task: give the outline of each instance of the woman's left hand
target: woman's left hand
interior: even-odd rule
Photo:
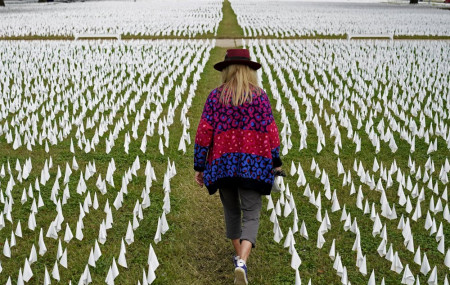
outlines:
[[[195,174],[195,179],[197,183],[200,187],[203,187],[204,183],[203,182],[203,172],[200,172],[196,171]]]

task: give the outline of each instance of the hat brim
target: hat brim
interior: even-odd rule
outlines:
[[[234,60],[230,60],[219,62],[214,65],[214,68],[219,71],[221,71],[228,66],[232,64],[239,64],[246,65],[255,70],[258,70],[261,66],[261,64],[260,63],[249,60],[243,60],[238,59]]]

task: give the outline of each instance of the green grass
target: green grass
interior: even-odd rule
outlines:
[[[316,248],[318,224],[315,218],[317,209],[303,195],[304,187],[295,187],[297,176],[286,179],[295,198],[300,221],[305,220],[309,235],[309,240],[296,236],[297,245],[296,247],[303,262],[300,268],[300,273],[305,283],[311,277],[314,284],[338,284],[340,280],[332,268],[332,261],[327,255],[333,239],[336,238],[336,248],[342,256],[343,265],[347,266],[349,279],[354,284],[366,284],[373,268],[376,273],[377,283],[384,277],[387,284],[399,284],[401,276],[390,270],[391,263],[377,255],[376,249],[381,241],[379,237],[373,238],[371,233],[373,224],[369,217],[356,208],[356,195],[349,196],[350,186],[342,187],[342,176],[338,177],[336,169],[337,156],[333,152],[334,144],[329,140],[320,154],[316,154],[317,136],[312,123],[308,123],[308,148],[297,152],[299,137],[293,111],[283,96],[283,104],[291,121],[293,149],[283,159],[286,170],[290,170],[290,161],[301,162],[307,180],[312,190],[321,192],[323,209],[331,209],[331,202],[326,200],[323,194],[323,186],[309,169],[312,158],[319,163],[320,168],[326,170],[329,176],[332,190],[337,189],[341,209],[345,203],[347,211],[351,213],[352,219],[356,217],[361,233],[361,243],[363,254],[367,254],[367,267],[368,275],[364,278],[355,267],[356,253],[351,250],[355,237],[353,233],[342,231],[343,223],[339,222],[341,211],[334,213],[328,212],[331,220],[332,229],[324,235],[326,242],[322,250]],[[399,147],[394,156],[387,146],[382,147],[379,154],[374,155],[374,148],[363,131],[359,131],[362,139],[362,151],[356,154],[354,144],[346,138],[346,130],[340,127],[343,146],[339,156],[346,170],[351,169],[355,158],[362,161],[366,170],[371,169],[374,157],[385,166],[389,166],[394,157],[402,171],[406,171],[410,146],[403,143],[396,134],[396,140]],[[260,245],[267,245],[260,260],[262,264],[255,266],[270,272],[269,276],[279,276],[279,285],[284,281],[291,285],[294,280],[294,272],[288,267],[290,260],[286,249],[281,249],[281,245],[273,248],[272,236],[272,225],[263,214],[260,232]],[[444,278],[443,274],[448,270],[441,264],[444,256],[436,251],[437,242],[422,228],[430,195],[429,191],[426,202],[422,202],[422,218],[417,222],[412,222],[411,226],[414,234],[415,247],[420,244],[423,254],[426,250],[431,266],[437,265],[440,283]],[[418,274],[420,267],[413,263],[413,254],[405,249],[400,231],[396,229],[399,219],[391,221],[381,218],[388,228],[388,242],[394,243],[394,250],[398,250],[404,267],[408,263],[413,273]],[[422,168],[428,158],[423,140],[416,139],[416,153],[411,155]],[[435,162],[438,170],[448,155],[446,148],[443,144],[438,151],[430,155]],[[375,203],[379,212],[379,192],[371,191],[363,184],[364,197]],[[390,203],[397,202],[396,192],[399,184],[395,181],[393,186],[386,191]],[[292,225],[292,214],[286,219],[279,219],[285,234]],[[396,204],[397,217],[413,215],[405,213],[405,208]],[[282,94],[280,76],[271,72],[279,87],[278,91]],[[352,177],[357,190],[361,183],[353,170]],[[288,87],[292,89],[292,84],[288,79],[288,74],[284,69],[283,76],[288,83]],[[304,106],[300,104],[300,112],[304,120],[306,110]],[[258,277],[257,282],[268,279],[262,272]],[[267,77],[263,76],[265,89],[269,90]],[[329,115],[335,113],[325,103],[324,105]],[[308,83],[312,84],[314,78],[306,73]],[[438,225],[443,219],[439,213],[436,217]],[[323,128],[325,124],[323,117],[318,118]],[[315,113],[318,113],[318,104],[313,104]],[[280,123],[280,114],[276,112],[275,117]],[[321,79],[316,72],[314,76],[321,83]],[[328,129],[324,128],[325,136],[329,137]],[[444,186],[439,182],[439,187],[441,194]],[[352,116],[352,125],[356,126],[356,120]],[[429,275],[426,278],[420,274],[422,281],[427,280]],[[258,253],[251,257],[259,260]],[[444,229],[446,237],[450,233]],[[296,72],[294,78],[299,78]],[[446,240],[446,249],[449,244]],[[272,101],[273,107],[276,101]],[[276,268],[272,273],[272,267]]]
[[[214,33],[209,32],[202,34],[196,34],[195,36],[181,35],[176,35],[173,32],[169,35],[142,35],[128,34],[120,36],[122,40],[134,40],[177,39],[222,39],[226,38],[233,39],[251,39],[255,38],[262,39],[324,39],[344,39],[348,38],[345,34],[335,35],[324,34],[287,36],[281,37],[270,35],[265,36],[261,35],[254,37],[244,36],[244,32],[243,28],[239,26],[236,15],[231,6],[230,0],[224,0],[222,9],[223,17],[217,32],[217,36],[214,36]],[[0,40],[74,40],[74,36],[59,36],[53,35],[47,36],[28,35],[24,36],[0,36]],[[424,35],[395,35],[393,39],[410,40],[450,40],[450,36]],[[361,40],[375,38],[357,38]],[[389,3],[395,5],[398,3]],[[441,9],[449,9],[447,8],[438,8]]]
[[[147,151],[144,155],[140,150],[140,140],[130,142],[129,155],[123,151],[124,133],[130,130],[129,126],[121,132],[115,146],[109,154],[105,154],[104,137],[100,142],[96,152],[85,153],[76,147],[75,155],[81,170],[84,172],[86,163],[95,161],[98,173],[104,178],[109,161],[114,158],[117,169],[114,175],[115,189],[108,185],[108,193],[104,196],[98,193],[99,208],[90,212],[84,220],[84,238],[81,242],[74,238],[69,244],[68,251],[69,269],[60,268],[61,282],[67,283],[71,278],[74,283],[78,280],[86,265],[89,252],[97,237],[100,223],[105,217],[103,210],[107,198],[111,207],[120,186],[122,176],[130,167],[136,156],[140,157],[141,169],[128,185],[129,194],[125,196],[123,206],[117,211],[113,210],[114,226],[108,232],[106,245],[100,245],[103,255],[99,260],[96,268],[89,268],[95,285],[103,283],[113,257],[118,257],[120,246],[120,240],[125,234],[136,201],[140,196],[145,183],[144,169],[146,161],[150,160],[155,169],[157,180],[151,188],[151,207],[143,211],[145,218],[140,222],[140,226],[135,232],[135,242],[127,247],[128,270],[119,266],[120,275],[115,279],[116,284],[136,284],[135,280],[142,279],[142,270],[146,265],[149,244],[153,242],[158,218],[161,214],[164,194],[162,189],[163,177],[167,167],[167,159],[176,160],[177,171],[181,171],[171,183],[172,187],[171,204],[174,216],[181,211],[182,199],[175,193],[184,177],[183,170],[190,169],[191,163],[189,157],[183,155],[177,150],[179,139],[178,135],[182,130],[178,112],[171,129],[170,148],[165,150],[165,155],[161,155],[158,150],[159,137],[157,133],[148,140]],[[17,238],[17,246],[12,248],[12,259],[2,258],[3,271],[0,277],[0,282],[4,283],[10,274],[13,280],[17,280],[17,274],[29,252],[33,243],[37,246],[39,230],[43,226],[45,236],[49,223],[56,217],[55,206],[48,198],[54,182],[58,166],[65,172],[65,162],[72,162],[72,155],[69,151],[70,139],[66,139],[55,146],[51,146],[50,154],[45,153],[43,146],[35,146],[32,153],[22,148],[15,151],[2,137],[0,142],[2,150],[9,154],[0,158],[0,164],[5,164],[9,158],[13,169],[17,158],[23,164],[25,158],[31,157],[33,164],[33,170],[28,180],[21,185],[15,187],[12,193],[16,204],[13,208],[14,228],[7,221],[6,226],[1,232],[2,244],[14,229],[18,220],[22,222],[23,238]],[[52,156],[54,167],[50,170],[51,178],[41,190],[45,205],[36,215],[37,227],[34,232],[26,229],[31,201],[30,199],[20,208],[20,198],[24,187],[28,188],[39,176],[45,160]],[[74,235],[79,212],[79,203],[84,201],[84,197],[74,193],[81,173],[77,171],[72,174],[69,184],[71,195],[67,205],[63,206],[65,218],[60,236],[64,234],[66,221],[68,222]],[[159,244],[153,246],[160,260],[161,266],[156,273],[164,283],[167,264],[164,259],[172,253],[170,245],[175,244],[170,232],[175,231],[183,224],[172,221],[172,213],[168,213],[167,218],[171,227]],[[38,262],[32,265],[34,276],[28,284],[42,284],[45,265],[51,273],[55,259],[57,242],[45,238],[48,251],[43,257],[38,256]],[[97,190],[95,183],[97,174],[86,182],[92,196]],[[161,117],[167,114],[168,104],[174,101],[174,90],[172,90]],[[141,123],[138,133],[142,134],[147,126]],[[8,175],[2,181],[1,188],[4,192]],[[183,72],[174,83],[180,85]],[[188,77],[187,83],[191,85],[193,74]],[[86,130],[88,137],[93,135],[93,130]],[[184,157],[185,161],[178,161],[177,157]],[[135,116],[130,114],[130,122]],[[166,78],[162,86],[168,83]],[[14,178],[18,174],[13,170]],[[148,76],[143,82],[148,82]],[[93,115],[88,111],[88,117]],[[142,98],[138,105],[143,103]],[[59,183],[62,187],[62,178]],[[145,115],[148,120],[149,113]]]
[[[296,40],[328,39],[347,39],[347,35],[327,35],[295,36],[276,37],[272,36],[259,36],[257,37],[243,36],[242,29],[238,25],[236,29],[234,21],[229,21],[228,28],[220,26],[218,27],[224,31],[220,31],[216,37],[211,33],[197,35],[193,37],[183,36],[152,36],[130,35],[125,35],[121,36],[121,40],[153,40],[164,39],[168,40],[177,39],[214,39],[212,38],[221,39],[273,39]],[[75,38],[71,36],[19,36],[15,37],[0,37],[0,40],[75,40]],[[394,40],[450,40],[450,36],[420,35],[394,35]],[[361,37],[353,40],[370,40],[377,39],[384,40],[387,38],[367,38]],[[90,40],[95,39],[114,40],[116,39],[90,38]],[[81,41],[87,39],[80,39]]]
[[[178,212],[171,214],[171,223],[177,226],[177,230],[172,233],[173,240],[168,247],[162,249],[161,256],[165,256],[164,267],[167,271],[167,275],[157,281],[157,284],[226,284],[231,278],[228,258],[233,253],[224,236],[223,215],[220,202],[217,195],[210,196],[205,188],[200,188],[194,181],[193,158],[193,143],[185,155],[176,157],[181,163],[178,180],[174,181],[177,191],[173,191],[173,197],[177,197],[183,205]],[[220,84],[220,73],[213,68],[213,64],[222,60],[226,49],[217,47],[211,50],[210,58],[205,67],[202,77],[198,83],[197,91],[188,115],[191,123],[191,133],[193,138],[207,95]]]
[[[244,34],[242,29],[239,25],[235,14],[233,10],[229,1],[225,0],[223,3],[223,17],[222,21],[219,26],[217,36],[217,38],[242,38]]]
[[[135,232],[135,242],[127,247],[128,270],[119,266],[120,275],[115,279],[116,284],[135,284],[142,279],[142,269],[147,269],[146,265],[149,243],[153,245],[161,265],[156,271],[157,278],[153,284],[231,284],[233,279],[231,259],[233,252],[230,242],[226,239],[222,207],[218,195],[210,196],[205,188],[199,188],[194,181],[193,160],[193,141],[204,103],[209,92],[220,84],[220,73],[213,69],[213,64],[222,60],[226,49],[217,47],[211,50],[210,57],[201,76],[192,105],[187,115],[190,119],[191,146],[187,146],[186,155],[177,150],[181,128],[179,108],[170,129],[171,136],[169,149],[165,149],[165,155],[160,155],[158,149],[159,136],[155,134],[148,142],[145,155],[139,150],[140,140],[131,142],[128,156],[123,150],[124,133],[131,130],[129,126],[121,132],[110,154],[104,154],[104,139],[99,143],[98,152],[85,153],[76,148],[76,158],[83,172],[87,163],[94,161],[103,178],[110,159],[114,158],[117,168],[114,177],[116,188],[108,187],[108,193],[104,196],[98,193],[100,207],[85,217],[84,241],[78,241],[74,238],[69,245],[69,269],[59,267],[62,283],[67,284],[71,278],[73,285],[78,280],[86,265],[90,250],[98,234],[98,226],[105,217],[103,208],[108,198],[111,207],[121,182],[122,175],[130,167],[136,156],[140,156],[141,168],[128,186],[129,193],[119,211],[113,211],[114,227],[109,231],[106,244],[101,247],[103,255],[98,262],[96,268],[89,268],[95,284],[103,284],[113,257],[118,258],[121,237],[125,235],[127,225],[132,216],[132,211],[145,183],[144,171],[146,160],[150,160],[158,177],[151,189],[151,207],[143,211],[145,217]],[[293,148],[283,159],[284,168],[288,173],[292,161],[301,163],[311,190],[322,192],[322,204],[324,209],[331,209],[331,203],[324,197],[322,185],[309,169],[312,158],[329,174],[331,189],[337,189],[341,209],[345,203],[346,208],[357,220],[361,233],[362,252],[367,255],[367,276],[362,276],[355,266],[356,254],[351,249],[356,235],[342,230],[343,223],[339,221],[341,212],[329,213],[332,229],[324,235],[326,242],[322,250],[316,247],[318,224],[315,218],[317,209],[302,194],[305,187],[295,187],[297,176],[286,178],[297,205],[300,226],[303,219],[306,224],[309,235],[309,241],[295,234],[296,248],[302,260],[300,271],[304,285],[311,278],[313,284],[339,284],[339,279],[333,269],[328,253],[332,240],[336,238],[336,246],[348,271],[350,281],[354,284],[366,284],[371,271],[375,268],[378,285],[384,275],[386,284],[398,284],[402,276],[390,271],[390,263],[377,255],[376,251],[381,239],[371,237],[372,222],[355,207],[356,195],[349,196],[349,186],[342,187],[342,176],[337,176],[336,165],[337,157],[333,152],[332,140],[328,140],[326,145],[320,154],[316,154],[317,136],[312,123],[308,123],[308,148],[298,153],[299,140],[298,127],[288,101],[283,96],[283,103],[291,123]],[[51,154],[46,154],[41,146],[35,146],[33,153],[22,149],[14,151],[2,136],[0,144],[5,155],[0,158],[0,165],[9,160],[13,169],[17,158],[23,163],[25,158],[32,157],[33,170],[27,181],[23,183],[26,187],[39,177],[44,161],[52,156],[54,167],[50,170],[52,177],[41,189],[46,207],[40,209],[36,217],[38,224],[34,232],[25,229],[31,201],[20,207],[20,199],[23,187],[16,186],[13,191],[14,203],[13,218],[21,220],[24,239],[17,238],[17,245],[12,250],[13,259],[1,258],[3,270],[0,281],[5,283],[8,275],[12,276],[13,284],[17,279],[18,269],[29,255],[29,250],[33,243],[37,246],[39,228],[43,227],[46,235],[47,225],[56,217],[55,206],[48,198],[59,165],[64,175],[65,163],[71,160],[73,155],[68,152],[70,140],[66,140],[51,148]],[[264,198],[263,208],[257,246],[253,251],[248,263],[251,284],[293,284],[295,273],[290,267],[291,257],[286,249],[273,241],[273,224],[269,221],[270,213],[265,210],[268,201]],[[153,242],[157,220],[161,212],[163,194],[162,185],[168,157],[176,164],[177,174],[171,181],[171,212],[167,217],[170,229],[156,246]],[[415,246],[421,245],[422,253],[427,252],[430,263],[438,266],[439,282],[443,280],[443,273],[448,271],[442,264],[443,256],[436,253],[436,243],[423,228],[423,221],[431,194],[427,192],[427,200],[422,203],[422,217],[420,221],[412,224]],[[343,143],[340,158],[346,169],[351,169],[355,158],[362,161],[366,169],[372,168],[374,148],[362,130],[358,131],[362,139],[362,151],[356,154],[354,144],[346,138],[346,130],[340,127]],[[43,284],[44,266],[51,272],[56,257],[57,243],[46,238],[48,252],[31,266],[35,275],[28,284]],[[382,218],[389,230],[388,239],[400,253],[403,265],[408,262],[413,273],[417,273],[420,268],[412,262],[413,254],[405,250],[400,231],[395,229],[399,220],[389,221]],[[242,38],[242,33],[229,2],[225,0],[223,10],[224,18],[219,27],[217,38]],[[396,139],[399,148],[394,156],[388,148],[382,148],[376,159],[388,167],[395,157],[402,170],[406,170],[409,151],[396,134]],[[63,224],[62,235],[67,221],[74,235],[79,212],[79,204],[85,198],[74,194],[64,209],[65,220]],[[416,140],[416,152],[413,158],[423,167],[427,157],[424,141]],[[438,172],[448,154],[444,145],[439,140],[439,151],[432,154]],[[293,219],[292,213],[288,218],[278,217],[284,236],[292,225]],[[0,249],[14,227],[6,220],[6,226],[0,233]],[[378,203],[379,193],[368,190],[363,184],[365,198]],[[390,201],[396,201],[397,182],[386,192]],[[79,171],[72,174],[69,186],[73,193],[80,175]],[[86,183],[92,196],[96,190],[94,176]],[[275,100],[271,102],[277,124],[281,131],[280,114],[275,111]],[[307,74],[307,80],[311,85],[315,76],[319,83],[324,81],[316,72],[314,76]],[[327,138],[330,134],[322,115],[319,119]],[[281,78],[271,71],[282,95]],[[284,69],[283,77],[289,88],[294,87]],[[166,114],[168,104],[174,100],[173,89],[162,115]],[[269,92],[267,75],[263,75],[264,89]],[[354,171],[351,175],[357,189],[360,184]],[[405,212],[404,207],[396,206],[398,216]],[[306,112],[305,106],[299,105],[303,120]],[[444,223],[445,236],[450,236],[449,227]],[[323,104],[329,115],[333,113],[328,104]],[[313,101],[314,113],[318,113],[318,104]],[[139,134],[145,131],[145,125],[140,123]],[[3,179],[0,188],[4,191],[7,181]],[[44,39],[43,37],[25,37],[20,39]],[[443,220],[440,213],[436,218],[438,223]],[[352,124],[356,127],[356,119],[351,115]],[[273,194],[274,202],[279,198],[279,194]],[[134,39],[134,36],[124,36],[123,39]],[[428,278],[420,275],[423,284]],[[450,247],[450,241],[446,240],[446,248]],[[189,85],[192,81],[192,74],[187,81]],[[56,36],[45,39],[61,39]],[[329,80],[331,75],[326,71]]]
[[[416,35],[412,36],[406,35],[396,35],[395,34],[394,39],[403,40],[450,40],[450,36],[445,36],[427,35]]]

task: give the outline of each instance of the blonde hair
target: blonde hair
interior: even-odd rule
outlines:
[[[231,97],[231,105],[237,106],[242,104],[246,102],[251,103],[252,99],[252,91],[256,90],[258,97],[261,93],[261,89],[258,85],[257,74],[255,70],[246,65],[238,64],[231,64],[222,70],[222,83],[223,88],[219,99],[222,104],[228,105]]]

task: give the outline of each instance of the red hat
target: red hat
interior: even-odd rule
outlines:
[[[261,66],[261,64],[250,60],[250,54],[248,49],[228,49],[226,54],[225,57],[224,61],[216,63],[214,66],[215,70],[221,71],[226,67],[232,64],[241,64],[246,65],[255,70],[259,69]]]

